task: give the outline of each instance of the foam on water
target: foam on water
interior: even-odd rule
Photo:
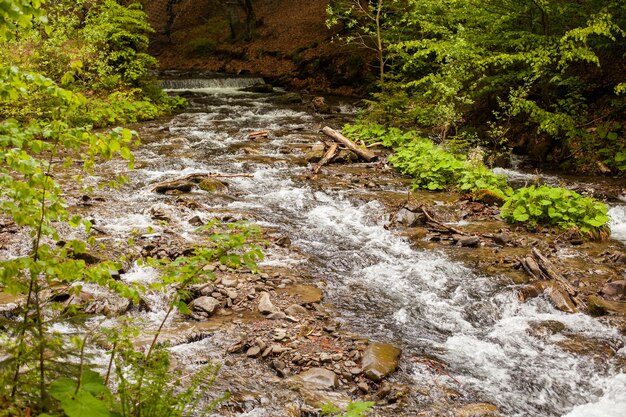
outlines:
[[[611,237],[616,240],[626,242],[626,206],[614,206],[609,209],[608,214],[610,218],[609,225],[611,229]]]

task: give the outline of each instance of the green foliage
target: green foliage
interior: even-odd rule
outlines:
[[[508,185],[505,177],[495,174],[483,165],[481,154],[469,158],[458,153],[450,151],[428,139],[422,138],[415,132],[404,132],[396,128],[389,128],[376,124],[345,125],[343,132],[346,136],[369,143],[379,143],[385,146],[394,148],[395,154],[389,158],[389,162],[402,173],[413,177],[413,188],[434,191],[453,189],[470,194],[477,200],[495,202],[505,202],[501,211],[502,218],[512,223],[523,223],[533,226],[543,224],[563,229],[575,230],[586,236],[600,238],[608,236],[607,224],[608,220],[606,205],[593,199],[584,197],[572,191],[547,186],[523,188],[513,191]],[[612,125],[616,130],[618,125]]]
[[[323,416],[335,417],[364,417],[369,415],[375,404],[374,402],[351,401],[346,408],[346,411],[342,413],[341,409],[329,402],[323,407],[321,411]]]
[[[548,156],[565,159],[570,152],[584,153],[585,158],[575,158],[581,162],[598,157],[597,150],[605,148],[620,152],[615,143],[580,141],[581,126],[592,127],[607,119],[607,113],[621,121],[626,105],[626,98],[623,94],[625,81],[621,64],[626,43],[626,5],[622,0],[573,2],[557,0],[534,1],[490,0],[386,0],[384,22],[381,26],[384,43],[386,81],[368,104],[366,115],[370,120],[398,126],[417,126],[430,129],[442,139],[466,131],[477,132],[483,140],[493,141],[494,149],[522,134],[538,134],[556,150]],[[349,35],[357,39],[372,32],[358,18],[358,5],[351,9],[331,7],[329,15],[330,22],[341,21]],[[604,162],[609,168],[621,171],[620,165]],[[345,18],[342,13],[352,16],[352,20]]]
[[[531,225],[544,224],[567,230],[572,229],[580,232],[584,235],[590,235],[607,232],[605,224],[609,221],[606,205],[593,199],[582,196],[575,192],[561,188],[545,186],[536,187],[532,186],[516,190],[503,207],[501,213],[502,218],[511,223],[527,223]]]

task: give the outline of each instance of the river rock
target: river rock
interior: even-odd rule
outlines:
[[[319,303],[323,298],[323,291],[319,288],[315,286],[298,284],[287,288],[287,292],[291,295],[295,295],[300,299],[302,303],[307,304],[312,304]]]
[[[337,385],[338,381],[338,377],[334,372],[324,368],[319,368],[315,367],[298,375],[299,379],[300,379],[305,383],[314,385],[325,388],[333,388]]]
[[[475,236],[470,236],[466,237],[463,237],[458,240],[457,245],[463,247],[476,247],[480,245],[481,241],[479,237]]]
[[[243,88],[243,91],[249,92],[260,93],[270,93],[274,92],[274,89],[272,85],[264,83],[258,83],[251,86]]]
[[[396,222],[406,227],[416,227],[422,225],[426,222],[426,216],[421,212],[413,212],[407,208],[403,208],[398,211],[396,218]]]
[[[402,350],[389,344],[374,342],[368,345],[363,354],[362,363],[363,370],[366,377],[374,381],[380,381],[385,377],[395,371],[397,367],[399,358]]]
[[[487,417],[496,416],[497,408],[496,406],[491,404],[485,403],[476,403],[474,404],[470,404],[460,407],[455,410],[455,417]]]
[[[192,301],[189,306],[192,312],[192,317],[197,320],[201,320],[206,319],[213,315],[218,308],[220,307],[221,303],[216,299],[212,297],[208,296],[202,296]]]
[[[602,287],[601,293],[606,297],[610,299],[618,300],[622,300],[626,299],[626,280],[618,280],[620,281],[615,281],[604,284],[603,289]]]
[[[219,192],[223,191],[227,188],[227,184],[219,179],[213,178],[207,178],[200,181],[199,188],[204,191],[212,193],[213,192]]]
[[[547,282],[546,285],[545,293],[549,298],[553,305],[558,309],[565,312],[572,313],[578,312],[576,306],[568,294],[555,283],[551,282]]]
[[[261,348],[258,346],[254,346],[250,348],[249,348],[247,352],[246,351],[246,356],[253,358],[254,358],[258,357],[261,353]]]
[[[302,103],[302,96],[298,93],[294,92],[290,92],[274,98],[274,102],[278,103],[279,104],[297,104]]]
[[[294,304],[285,309],[285,313],[291,316],[305,315],[309,313],[307,309],[297,304]]]
[[[233,277],[222,277],[221,280],[221,284],[225,286],[223,287],[228,287],[233,288],[237,286],[238,285],[238,281],[237,278]]]
[[[280,310],[272,303],[270,298],[270,294],[266,292],[261,293],[261,294],[258,306],[258,309],[261,313],[266,315],[279,312]]]

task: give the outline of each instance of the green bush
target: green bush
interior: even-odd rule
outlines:
[[[547,186],[532,186],[516,190],[502,208],[501,213],[502,218],[511,223],[524,223],[532,225],[544,224],[562,229],[579,231],[584,235],[600,237],[609,230],[605,226],[609,219],[606,205],[591,198],[584,197],[577,193],[566,189]]]

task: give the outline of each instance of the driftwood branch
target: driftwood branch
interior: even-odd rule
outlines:
[[[248,136],[249,139],[266,138],[269,136],[269,131],[267,130],[262,130],[260,131],[254,131],[249,133]]]
[[[323,157],[315,167],[313,170],[313,174],[317,174],[321,168],[323,166],[326,164],[335,157],[336,154],[338,149],[338,144],[334,143],[333,142],[328,148]]]
[[[194,184],[200,184],[203,180],[211,178],[228,178],[243,177],[250,178],[254,177],[254,174],[230,174],[208,173],[193,173],[177,179],[161,182],[154,185],[152,191],[161,194],[171,190],[177,190],[185,192],[189,192],[193,188]]]
[[[453,227],[446,225],[445,224],[434,219],[423,206],[420,206],[421,210],[424,214],[429,222],[430,222],[444,228],[449,231],[456,234],[467,236],[471,236],[471,235]]]
[[[358,156],[364,160],[368,162],[375,161],[378,157],[368,149],[358,146],[353,142],[344,136],[339,132],[327,126],[322,129],[322,132],[333,139],[337,142],[343,145]]]

